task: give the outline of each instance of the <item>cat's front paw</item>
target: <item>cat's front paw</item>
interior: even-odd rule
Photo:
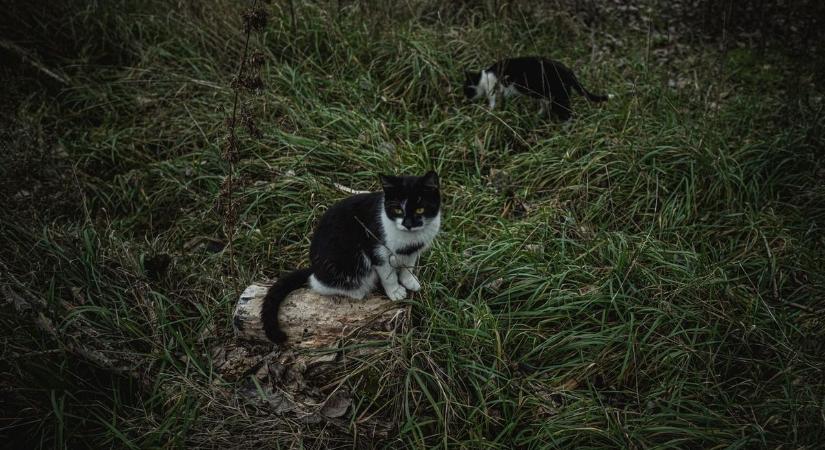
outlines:
[[[400,285],[393,288],[387,288],[386,291],[387,296],[392,300],[395,301],[401,300],[405,298],[407,293],[405,288]]]
[[[419,282],[414,275],[406,271],[404,271],[399,277],[399,282],[407,289],[414,292],[417,292],[422,288]]]

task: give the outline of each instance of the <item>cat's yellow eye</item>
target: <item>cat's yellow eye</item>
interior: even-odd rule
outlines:
[[[417,208],[415,211],[416,214],[423,214],[424,212],[424,208]]]
[[[393,211],[393,213],[397,215],[401,215],[403,214],[403,210],[399,208],[394,208]]]

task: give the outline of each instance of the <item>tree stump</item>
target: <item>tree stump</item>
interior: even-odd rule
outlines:
[[[359,341],[387,340],[406,318],[407,307],[382,296],[372,295],[360,300],[336,296],[323,296],[305,288],[291,292],[280,306],[279,321],[281,328],[288,336],[288,340],[284,345],[295,348],[309,348],[316,349],[334,347],[337,341],[343,338],[353,338]],[[233,320],[234,333],[238,339],[269,342],[264,332],[260,316],[262,301],[271,283],[256,283],[247,287],[241,295],[234,311]]]

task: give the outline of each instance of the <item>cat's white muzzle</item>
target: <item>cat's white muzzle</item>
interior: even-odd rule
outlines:
[[[427,223],[426,219],[422,219],[422,225],[410,228],[403,225],[403,218],[394,218],[394,222],[398,230],[406,232],[414,232],[422,229],[426,227]]]

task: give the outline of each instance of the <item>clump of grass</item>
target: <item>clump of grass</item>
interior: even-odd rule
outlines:
[[[267,88],[254,98],[255,137],[231,158],[231,171],[220,156],[227,105],[239,105],[231,124],[241,126],[244,104],[230,85],[244,53],[243,21],[234,2],[130,5],[123,3],[80,9],[59,18],[84,52],[76,58],[39,56],[40,62],[67,75],[71,86],[57,86],[26,63],[8,70],[5,141],[2,192],[12,205],[0,219],[0,326],[4,330],[0,372],[2,427],[20,447],[278,446],[375,446],[499,448],[592,447],[816,447],[823,436],[823,295],[825,291],[821,223],[825,216],[820,149],[823,133],[822,87],[811,83],[804,98],[783,90],[788,77],[805,80],[806,67],[778,52],[763,55],[769,66],[755,64],[747,49],[721,55],[713,46],[679,39],[659,29],[628,26],[615,15],[568,7],[514,6],[499,15],[494,4],[468,5],[272,2],[267,27],[256,36]],[[237,215],[231,236],[239,283],[247,282],[303,265],[313,225],[325,208],[343,196],[332,183],[377,190],[376,172],[420,172],[436,166],[444,184],[445,230],[423,263],[423,293],[412,298],[413,326],[386,349],[343,366],[336,376],[356,397],[344,420],[310,424],[234,395],[247,380],[227,381],[217,371],[213,350],[232,343],[230,317],[238,293],[222,271],[223,256],[210,243],[221,238],[227,222],[210,211],[230,172]],[[620,94],[603,106],[575,99],[576,120],[569,128],[537,119],[532,103],[518,100],[495,112],[464,102],[456,92],[464,66],[478,67],[509,53],[549,55],[571,64],[589,89]],[[100,27],[119,37],[103,45],[81,31]],[[30,38],[37,43],[53,19],[42,18]],[[380,433],[366,429],[377,418],[392,431]]]

